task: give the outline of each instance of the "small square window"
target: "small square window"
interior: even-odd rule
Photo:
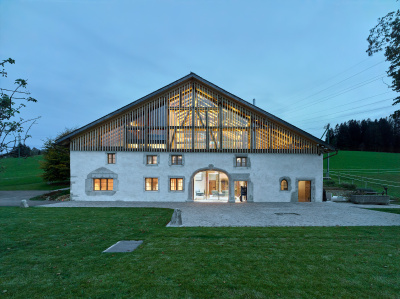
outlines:
[[[96,191],[112,191],[113,189],[113,179],[93,179],[93,190]]]
[[[145,178],[145,190],[148,191],[158,191],[158,178]]]
[[[171,158],[171,165],[182,165],[182,155],[172,155]]]
[[[247,158],[245,157],[237,157],[236,160],[236,166],[239,167],[246,167],[247,165]]]
[[[173,191],[182,191],[183,189],[183,178],[171,178],[170,181],[170,190]]]
[[[107,156],[107,160],[108,164],[115,164],[116,162],[116,154],[114,153],[108,153]]]
[[[146,161],[148,162],[145,162],[149,165],[153,165],[157,164],[157,155],[147,155],[147,159]]]

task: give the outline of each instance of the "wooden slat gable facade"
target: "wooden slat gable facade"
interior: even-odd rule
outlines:
[[[137,103],[97,123],[80,132],[70,134],[70,150],[75,151],[111,151],[200,152],[263,153],[319,154],[330,149],[322,146],[314,136],[314,140],[282,123],[252,108],[253,106],[242,103],[199,80],[194,77],[188,79],[162,92],[155,92],[155,95]]]
[[[234,100],[229,98],[215,90],[196,80],[192,79],[164,93],[139,104],[71,138],[70,149],[74,151],[115,151],[208,152],[264,153],[320,154],[321,150],[318,143],[305,137]]]

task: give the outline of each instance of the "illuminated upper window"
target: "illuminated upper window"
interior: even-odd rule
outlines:
[[[236,157],[236,166],[239,167],[246,167],[247,165],[247,157]]]
[[[150,165],[154,165],[157,164],[157,155],[147,155],[146,160],[147,158],[146,162],[147,160],[146,164]]]
[[[182,165],[182,155],[172,155],[171,158],[171,165]]]
[[[108,164],[115,164],[116,162],[116,154],[114,153],[108,153],[107,156],[107,160]]]

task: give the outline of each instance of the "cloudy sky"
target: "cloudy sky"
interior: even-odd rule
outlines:
[[[22,116],[26,118],[41,116],[38,124],[33,127],[27,145],[41,147],[45,138],[55,136],[66,128],[81,127],[192,72],[249,102],[255,97],[257,106],[320,138],[327,123],[332,125],[352,119],[378,118],[390,115],[396,109],[391,105],[396,94],[386,87],[392,81],[385,75],[388,66],[382,53],[369,58],[366,53],[369,30],[377,24],[377,19],[398,8],[400,4],[394,0],[280,1],[225,1],[207,0],[197,1],[49,0],[0,0],[0,55],[2,60],[10,57],[16,60],[16,65],[7,66],[8,78],[0,78],[0,88],[12,88],[14,78],[28,79],[28,89],[39,102],[29,103]]]

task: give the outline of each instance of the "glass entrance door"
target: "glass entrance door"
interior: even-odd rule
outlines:
[[[247,181],[236,181],[234,182],[235,190],[235,201],[238,202],[242,202],[247,201]]]
[[[228,177],[225,173],[217,171],[203,171],[198,173],[194,176],[193,183],[193,190],[194,192],[193,197],[195,201],[228,201],[229,197],[229,181]]]

